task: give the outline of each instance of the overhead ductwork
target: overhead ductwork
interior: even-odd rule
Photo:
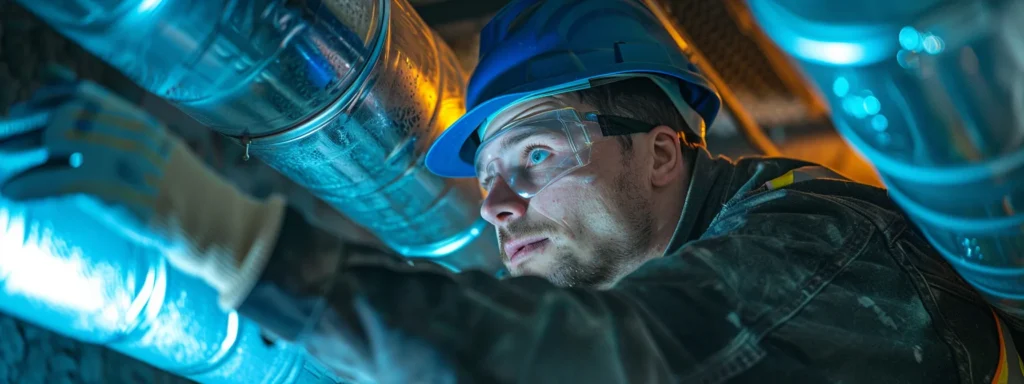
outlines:
[[[0,238],[0,311],[74,339],[105,346],[165,370],[202,383],[328,384],[345,382],[310,358],[305,351],[293,346],[265,342],[256,324],[220,307],[215,292],[203,282],[169,267],[162,254],[156,250],[128,240],[112,238],[110,224],[97,203],[81,196],[74,201],[76,209],[69,209],[69,201],[43,201],[20,207],[13,204],[0,204],[0,226],[5,233]],[[62,233],[59,243],[52,237],[52,233]]]
[[[252,157],[262,160],[372,232],[401,254],[416,257],[441,257],[457,252],[476,239],[486,226],[477,213],[481,194],[474,182],[444,180],[431,174],[422,164],[422,156],[437,135],[464,112],[464,77],[450,49],[428,28],[404,0],[228,0],[194,1],[172,0],[24,1],[20,3],[66,36],[121,71],[145,89],[177,106],[201,123],[245,146]],[[496,252],[483,245],[474,251]]]
[[[931,243],[966,279],[1000,309],[1021,318],[1024,313],[1024,208],[1024,53],[1024,3],[1017,1],[943,1],[939,0],[836,2],[796,0],[747,0],[753,14],[767,35],[796,60],[832,107],[833,120],[843,137],[877,167],[892,197],[917,224]]]
[[[23,1],[18,2],[70,39],[125,74],[143,88],[164,99],[208,127],[244,146],[247,154],[268,164],[377,236],[384,243],[404,256],[452,260],[463,254],[474,260],[498,260],[493,236],[478,236],[488,228],[479,217],[480,189],[471,181],[452,181],[433,176],[423,165],[423,155],[437,135],[464,112],[464,77],[448,47],[422,22],[405,0],[89,0]],[[0,212],[0,227],[7,228],[0,252],[0,310],[76,339],[102,344],[171,372],[206,383],[328,383],[340,380],[306,358],[305,352],[264,340],[252,323],[219,309],[212,289],[166,266],[161,254],[104,238],[104,228],[82,199],[78,213],[46,203]],[[52,230],[75,235],[64,244],[47,244],[42,233]],[[14,244],[11,235],[30,240],[27,247]],[[45,217],[61,217],[62,221],[33,221]],[[78,221],[70,231],[71,217]]]

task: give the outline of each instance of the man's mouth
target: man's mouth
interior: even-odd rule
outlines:
[[[504,244],[504,250],[509,259],[509,263],[514,267],[524,262],[534,254],[538,253],[544,249],[548,243],[548,238],[540,237],[533,237],[515,240]]]

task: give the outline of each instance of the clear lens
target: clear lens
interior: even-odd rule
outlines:
[[[597,123],[583,120],[578,112],[570,107],[546,112],[516,121],[502,128],[490,137],[479,147],[476,158],[477,174],[484,191],[489,191],[499,177],[507,183],[514,192],[525,198],[533,197],[545,187],[568,173],[590,162],[590,151],[594,138],[600,136],[600,129]]]

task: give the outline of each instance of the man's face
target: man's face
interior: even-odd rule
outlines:
[[[650,188],[644,181],[646,177],[637,148],[625,154],[619,141],[614,139],[602,139],[594,144],[588,164],[556,180],[530,199],[523,199],[509,187],[508,180],[495,177],[481,209],[482,216],[496,227],[503,261],[513,276],[530,275],[544,277],[558,286],[605,286],[615,282],[627,267],[645,256],[652,236],[652,212]],[[575,103],[568,97],[555,96],[531,101],[512,107],[495,117],[488,131],[488,137],[498,128],[524,117],[571,106],[582,112],[594,111],[591,107]],[[544,147],[544,137],[538,137],[530,145]]]

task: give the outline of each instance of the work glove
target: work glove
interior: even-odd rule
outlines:
[[[0,196],[15,202],[80,194],[92,196],[106,203],[96,214],[107,220],[125,235],[161,248],[174,267],[204,280],[219,291],[222,306],[233,309],[243,300],[257,279],[270,255],[282,221],[285,203],[281,197],[274,196],[262,201],[249,197],[208,169],[181,140],[169,133],[163,124],[131,104],[93,83],[85,81],[62,81],[41,90],[28,102],[12,109],[10,117],[0,123]]]

